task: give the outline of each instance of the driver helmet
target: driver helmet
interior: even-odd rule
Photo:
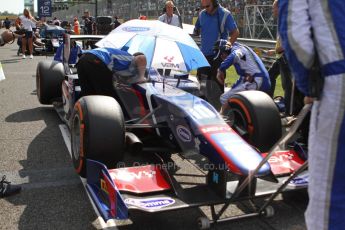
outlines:
[[[220,39],[216,41],[213,47],[214,57],[215,55],[214,60],[220,57],[220,55],[224,52],[230,54],[232,48],[232,44],[228,41],[224,39]]]

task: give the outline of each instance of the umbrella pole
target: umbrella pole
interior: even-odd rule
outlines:
[[[172,1],[175,6],[177,15],[178,15],[179,22],[180,24],[180,28],[183,28],[182,19],[181,15],[178,8],[175,3],[176,2]]]
[[[157,36],[155,36],[154,48],[153,49],[152,54],[152,58],[151,58],[149,67],[151,68],[154,57],[154,55],[156,47],[157,40]]]

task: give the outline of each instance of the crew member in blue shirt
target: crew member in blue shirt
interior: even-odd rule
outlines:
[[[221,39],[216,42],[214,49],[217,59],[219,56],[221,60],[223,60],[218,70],[217,76],[217,80],[224,84],[225,71],[233,64],[239,77],[231,89],[220,96],[220,101],[222,105],[220,112],[222,115],[228,107],[228,101],[231,96],[236,93],[241,91],[250,90],[258,90],[263,91],[268,93],[271,87],[268,73],[264,65],[261,60],[252,49],[246,46],[236,42],[232,45],[226,40]]]
[[[69,64],[76,64],[78,59],[78,56],[82,54],[82,49],[80,45],[79,45],[75,42],[74,41],[72,45],[71,45],[69,58],[68,63]],[[54,60],[57,61],[62,62],[63,60],[63,54],[64,44],[61,44],[58,48],[54,56]]]
[[[201,50],[207,59],[211,67],[206,67],[198,69],[197,75],[199,80],[206,80],[202,78],[207,76],[206,89],[206,98],[216,109],[220,109],[219,97],[224,91],[224,84],[220,83],[216,80],[217,70],[222,60],[214,58],[213,46],[218,39],[222,39],[229,40],[232,45],[237,40],[239,33],[237,26],[230,12],[219,4],[217,0],[201,0],[201,8],[203,9],[200,13],[195,25],[194,34],[197,35],[201,34]]]
[[[145,75],[147,62],[144,54],[139,52],[132,55],[125,51],[113,48],[96,48],[96,49],[84,51],[77,64],[77,69],[79,81],[80,83],[82,96],[91,95],[98,95],[115,96],[113,84],[113,75],[122,79],[126,79],[125,83],[130,84],[143,82],[146,80]]]

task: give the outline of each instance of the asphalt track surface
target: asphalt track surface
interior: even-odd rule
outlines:
[[[12,183],[22,185],[21,193],[11,197],[0,199],[0,229],[101,229],[103,225],[100,221],[89,200],[81,181],[74,171],[68,150],[65,144],[59,128],[61,121],[51,106],[44,106],[39,104],[36,94],[35,77],[36,66],[39,61],[52,58],[44,56],[35,56],[33,60],[29,59],[22,60],[21,57],[16,56],[17,44],[0,47],[0,61],[7,80],[0,81],[0,176],[5,174]],[[246,230],[299,230],[306,229],[303,214],[307,204],[307,199],[305,193],[286,196],[277,196],[272,205],[275,210],[275,215],[271,218],[258,217],[217,224],[217,229]],[[199,209],[190,209],[152,215],[140,213],[134,213],[129,221],[116,221],[116,227],[108,227],[108,229],[197,229],[196,220],[201,214]],[[247,211],[246,202],[234,204],[225,214],[227,216],[240,214]],[[195,175],[198,179],[198,173],[189,168],[185,168],[180,171],[181,175]],[[211,212],[207,209],[203,208],[207,215]],[[196,182],[187,180],[183,183],[191,183]],[[180,158],[180,164],[185,164]]]

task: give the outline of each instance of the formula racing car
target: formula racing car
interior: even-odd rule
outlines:
[[[255,198],[292,190],[306,188],[307,184],[298,174],[305,173],[306,160],[300,152],[293,148],[278,148],[277,141],[282,137],[282,129],[280,117],[277,107],[269,96],[259,91],[248,91],[236,94],[229,99],[231,119],[222,116],[206,101],[199,97],[200,85],[196,82],[189,79],[188,74],[182,74],[169,72],[169,76],[161,76],[162,72],[152,68],[147,69],[147,82],[136,84],[128,84],[121,78],[114,78],[114,89],[116,96],[112,97],[97,95],[81,97],[77,73],[68,62],[69,45],[76,40],[97,39],[91,36],[65,35],[64,62],[43,61],[38,64],[36,79],[38,100],[43,104],[53,104],[60,117],[64,121],[71,136],[72,159],[76,172],[83,177],[87,177],[87,189],[104,220],[129,218],[129,213],[133,210],[149,213],[204,206],[210,206],[212,210],[212,221],[202,216],[198,221],[200,228],[208,228],[210,224],[230,219],[220,219],[223,209],[217,213],[213,207],[218,204],[226,204],[224,210],[230,203],[244,199],[251,200]],[[205,182],[185,188],[175,176],[176,170],[174,158],[175,153],[186,159],[193,159],[188,167],[195,167],[205,172]],[[267,204],[243,216],[273,215],[272,207]],[[291,185],[297,178],[298,182]]]

